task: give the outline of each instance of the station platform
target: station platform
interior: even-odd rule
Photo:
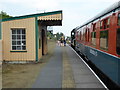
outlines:
[[[61,47],[56,45],[53,57],[51,57],[49,61],[46,65],[40,72],[35,82],[32,87],[33,88],[99,88],[104,89],[106,90],[107,88],[96,75],[91,69],[82,59],[71,47],[67,45],[68,46]]]

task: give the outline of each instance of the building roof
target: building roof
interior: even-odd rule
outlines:
[[[35,17],[44,16],[57,14],[62,14],[62,10],[58,10],[60,11],[55,11],[42,13],[33,14],[21,16],[14,17],[3,19],[2,18],[2,22],[7,21],[15,20],[28,18]]]

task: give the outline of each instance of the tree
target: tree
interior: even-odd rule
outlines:
[[[47,33],[47,37],[50,39],[53,39],[54,36],[53,33],[52,33],[48,31]]]
[[[13,17],[8,15],[7,14],[7,13],[3,11],[1,11],[0,14],[0,19],[3,19]]]
[[[61,32],[60,31],[60,36],[64,36],[65,35]]]
[[[65,35],[61,32],[60,33],[56,33],[56,39],[58,40],[63,36]]]
[[[60,40],[63,36],[64,38],[64,35],[61,31],[60,33],[58,32],[55,34],[51,33],[49,31],[47,32],[47,36],[49,39]]]

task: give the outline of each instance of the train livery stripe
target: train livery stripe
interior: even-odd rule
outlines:
[[[100,52],[111,56],[115,58],[120,59],[120,58],[111,54],[107,53],[104,52],[95,48],[85,45],[87,47],[91,48]]]

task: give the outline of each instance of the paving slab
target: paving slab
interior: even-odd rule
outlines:
[[[82,84],[78,84],[77,83],[76,88],[96,88],[96,90],[100,88],[101,89],[102,85],[99,83],[80,83]],[[104,88],[102,90],[106,90]]]
[[[77,55],[69,46],[63,47],[56,46],[55,49],[53,57],[51,57],[49,61],[46,65],[40,72],[37,79],[36,80],[32,87],[33,88],[103,88],[104,90],[104,87],[91,71],[83,62]]]
[[[79,56],[74,52],[73,51],[70,47],[68,48],[67,46],[66,48],[69,58],[72,68],[75,82],[76,86],[76,88],[104,88],[104,87],[100,82],[91,71],[84,63],[80,57],[79,59]]]
[[[60,48],[58,47],[56,47],[55,50],[53,57],[51,58],[50,59],[48,63],[42,70],[38,76],[38,77],[32,87],[33,88],[61,88],[62,86],[62,53]]]

